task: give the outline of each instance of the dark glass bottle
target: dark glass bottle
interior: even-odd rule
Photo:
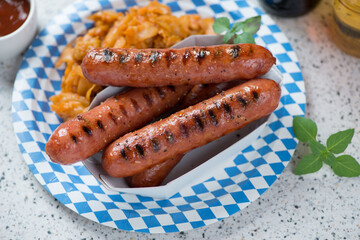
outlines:
[[[320,0],[260,0],[260,2],[265,11],[271,14],[283,17],[295,17],[300,16],[305,14],[311,10],[316,6],[319,1]]]

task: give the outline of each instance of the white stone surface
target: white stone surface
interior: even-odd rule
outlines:
[[[266,193],[244,210],[220,222],[196,230],[171,234],[148,234],[132,233],[110,228],[91,221],[73,212],[61,204],[41,186],[32,174],[20,154],[12,128],[11,115],[11,97],[14,79],[22,57],[0,63],[0,218],[0,239],[284,239],[360,239],[360,216],[359,200],[360,178],[342,178],[335,176],[329,167],[325,166],[317,173],[301,176],[294,175],[292,171],[300,158],[309,151],[303,144],[299,145],[292,160],[281,176]],[[291,19],[273,18],[289,39],[299,59],[305,81],[307,93],[307,116],[319,123],[319,137],[324,143],[329,135],[337,131],[356,127],[355,135],[351,144],[347,149],[348,153],[360,160],[360,130],[359,126],[360,108],[360,59],[354,58],[343,53],[336,47],[329,36],[329,26],[332,0],[323,0],[312,12],[305,16]],[[38,0],[38,11],[40,29],[64,7],[74,1]]]

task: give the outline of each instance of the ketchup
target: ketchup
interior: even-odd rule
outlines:
[[[0,36],[4,36],[13,32],[17,29],[24,23],[28,16],[30,9],[30,4],[28,0],[0,0]]]

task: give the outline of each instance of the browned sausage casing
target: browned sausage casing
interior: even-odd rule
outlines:
[[[175,87],[169,86],[170,87],[132,89],[124,93],[121,93],[108,99],[100,105],[87,112],[81,114],[76,117],[61,124],[50,137],[45,147],[45,151],[53,162],[64,164],[70,164],[84,160],[96,153],[102,149],[114,140],[127,133],[141,127],[158,116],[169,110],[181,100],[189,90],[189,86],[179,86]]]
[[[192,85],[224,82],[242,79],[252,79],[268,72],[275,62],[275,59],[269,50],[261,46],[252,44],[237,44],[233,45],[224,45],[201,47],[198,46],[179,49],[114,49],[109,48],[95,49],[89,51],[83,60],[81,65],[84,76],[91,82],[101,85],[142,87],[173,85]]]
[[[212,97],[221,92],[245,82],[240,80],[241,81],[234,81],[221,83],[213,84],[200,84],[192,87],[191,89],[186,95],[177,108],[177,112],[178,111],[196,104],[202,101]]]
[[[132,176],[126,178],[127,183],[132,187],[151,187],[160,185],[163,181],[182,158],[183,156],[182,154],[167,160],[146,170]],[[240,84],[243,81],[234,81],[230,82],[214,84],[200,84],[193,87],[187,94],[176,109],[178,111],[188,107],[196,104],[202,101],[214,96],[222,91],[223,91]]]
[[[170,172],[177,164],[182,159],[183,155],[184,154],[180,154],[180,155],[174,157],[152,167],[148,169],[133,176],[127,177],[126,180],[130,187],[151,187],[160,185],[165,178],[167,177]]]
[[[272,80],[262,79],[252,80],[228,90],[214,97],[176,113],[165,119],[156,122],[136,131],[125,135],[112,143],[104,150],[102,160],[102,166],[110,176],[117,177],[126,177],[136,174],[179,154],[184,154],[193,149],[201,146],[218,138],[243,127],[251,122],[269,114],[277,108],[281,93],[280,86]]]

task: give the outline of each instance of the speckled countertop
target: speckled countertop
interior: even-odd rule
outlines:
[[[308,150],[303,144],[299,145],[292,160],[279,179],[259,199],[242,211],[226,219],[212,225],[186,232],[158,235],[134,233],[113,229],[93,222],[73,212],[61,204],[42,187],[32,174],[20,154],[12,128],[11,113],[11,97],[14,79],[22,57],[0,62],[0,143],[0,239],[170,239],[344,239],[360,239],[360,178],[340,178],[334,175],[330,168],[326,166],[316,173],[297,177],[292,172],[296,163]],[[329,35],[329,27],[332,0],[323,0],[314,11],[303,17],[291,19],[273,18],[289,39],[299,59],[305,81],[307,93],[307,116],[319,123],[319,138],[324,141],[328,136],[336,131],[356,127],[355,137],[346,152],[360,160],[360,131],[359,127],[360,107],[360,59],[354,58],[343,53],[334,45]],[[37,0],[39,24],[41,28],[66,5],[72,3],[72,0]]]

